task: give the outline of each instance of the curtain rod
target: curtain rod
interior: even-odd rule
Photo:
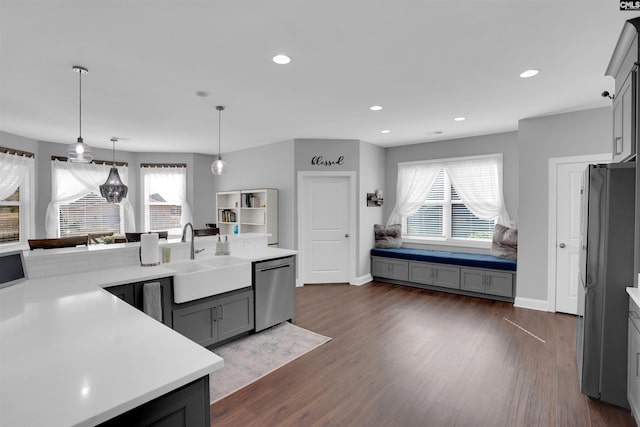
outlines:
[[[186,163],[141,163],[140,166],[142,168],[184,168],[188,167]]]
[[[19,156],[30,158],[35,158],[35,157],[34,153],[29,152],[10,148],[6,147],[0,146],[0,152],[8,154],[12,154],[18,156]]]
[[[120,162],[116,161],[115,163],[112,161],[97,160],[93,160],[90,164],[109,165],[114,165],[118,167],[128,167],[128,162]],[[67,162],[68,158],[67,157],[59,156],[51,156],[51,160],[53,161],[57,160],[58,161]]]

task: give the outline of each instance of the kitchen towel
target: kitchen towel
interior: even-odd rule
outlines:
[[[162,323],[162,315],[161,292],[161,286],[160,282],[152,282],[143,284],[143,312],[158,321]]]
[[[149,234],[142,234],[140,244],[140,261],[142,266],[152,266],[160,264],[159,234],[155,233],[151,233]]]

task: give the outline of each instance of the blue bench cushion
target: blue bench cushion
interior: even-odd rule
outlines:
[[[510,260],[496,257],[491,255],[441,251],[433,250],[406,248],[391,248],[385,249],[377,248],[373,248],[370,255],[374,256],[394,258],[455,265],[503,270],[516,271],[517,263],[515,260]]]

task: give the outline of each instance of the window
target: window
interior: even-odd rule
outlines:
[[[47,237],[67,237],[92,233],[100,233],[111,232],[122,235],[126,231],[135,231],[135,226],[131,204],[127,198],[116,204],[109,203],[100,195],[99,186],[105,182],[108,176],[111,166],[104,164],[83,164],[63,162],[54,159],[51,164],[52,184],[52,199],[47,208],[46,219]],[[118,166],[118,171],[122,180],[126,184],[128,180],[128,168],[124,166]]]
[[[20,190],[18,187],[11,195],[0,202],[0,243],[20,242]]]
[[[483,220],[474,215],[461,200],[444,168],[440,168],[436,180],[422,205],[417,212],[406,219],[403,233],[408,237],[415,237],[438,238],[446,240],[453,239],[461,239],[483,241],[488,241],[492,239],[495,220]]]
[[[25,242],[30,238],[34,237],[34,211],[35,207],[32,199],[34,178],[34,159],[31,153],[21,153],[21,155],[5,153],[0,153],[0,245],[14,243]],[[24,155],[29,154],[30,158]]]
[[[124,234],[123,213],[122,215],[123,207],[118,203],[108,203],[103,197],[92,192],[71,203],[61,205],[59,209],[59,223],[60,237],[66,237],[89,234],[90,233],[106,233],[111,232],[116,235],[120,234]]]
[[[438,243],[468,245],[485,245],[491,241],[496,222],[510,226],[510,221],[504,205],[502,190],[502,154],[415,162],[399,163],[396,202],[387,224],[402,224],[403,237]]]
[[[183,225],[191,221],[191,211],[186,199],[186,190],[187,170],[185,165],[143,165],[141,172],[143,184],[144,218],[144,231],[167,231],[172,235],[181,235]]]

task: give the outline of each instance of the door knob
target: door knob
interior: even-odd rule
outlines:
[[[345,234],[345,238],[349,238],[349,234]]]
[[[561,248],[565,248],[566,247],[565,243],[560,243],[559,246]]]

